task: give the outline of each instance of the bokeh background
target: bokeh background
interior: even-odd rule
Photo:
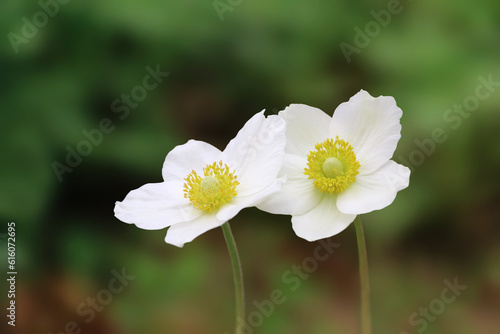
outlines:
[[[385,26],[376,23],[374,14],[393,6],[395,1],[219,1],[222,19],[211,1],[75,1],[59,4],[56,13],[35,33],[24,26],[43,8],[35,0],[4,0],[0,6],[0,136],[0,234],[6,232],[8,221],[17,223],[17,327],[8,327],[2,314],[1,333],[63,333],[68,322],[74,321],[82,333],[231,333],[233,328],[234,298],[230,262],[220,228],[209,232],[180,249],[164,243],[165,230],[145,231],[119,221],[113,215],[114,202],[145,183],[160,182],[163,158],[174,147],[192,138],[207,141],[222,149],[251,115],[265,108],[272,115],[291,103],[306,103],[330,113],[362,88],[375,95],[392,95],[404,112],[402,138],[393,159],[413,168],[410,187],[399,193],[395,202],[384,210],[364,215],[371,274],[374,333],[415,333],[424,326],[411,326],[409,316],[439,299],[446,280],[468,286],[466,290],[428,323],[423,333],[500,333],[500,172],[500,86],[478,89],[489,96],[474,106],[474,97],[483,77],[500,83],[500,3],[495,1],[402,1]],[[359,291],[356,243],[353,225],[330,240],[341,246],[293,291],[281,275],[311,256],[318,243],[310,243],[293,235],[289,216],[274,216],[250,207],[231,221],[243,264],[249,313],[257,310],[253,302],[267,300],[274,289],[281,289],[287,298],[251,333],[359,333]],[[113,128],[74,169],[58,179],[53,167],[54,162],[65,164],[66,155],[86,138],[82,132],[97,129],[104,118],[111,119]],[[107,287],[115,269],[136,277],[87,324],[76,308]],[[112,111],[113,102],[142,84],[148,66],[170,74],[126,115]],[[2,272],[7,272],[5,234],[0,245]],[[441,129],[447,139],[433,145],[428,142],[436,129]],[[31,36],[13,47],[10,32],[21,37],[23,28]],[[358,48],[347,60],[340,46],[343,42]],[[466,102],[472,110],[462,115],[448,109]],[[5,311],[7,286],[2,278],[0,303]],[[370,29],[367,39],[359,36],[366,28]]]

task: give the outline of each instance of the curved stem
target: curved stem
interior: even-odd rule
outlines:
[[[235,285],[236,305],[236,325],[235,334],[243,334],[243,329],[245,312],[244,308],[245,302],[244,295],[243,280],[243,276],[241,266],[241,262],[238,253],[235,241],[228,222],[227,222],[222,225],[222,228],[229,252],[232,264]]]
[[[369,278],[367,256],[366,246],[363,227],[359,216],[355,220],[354,225],[355,223],[357,242],[358,246],[359,266],[360,279],[361,293],[361,322],[362,334],[371,334],[371,322],[370,299],[370,295]]]

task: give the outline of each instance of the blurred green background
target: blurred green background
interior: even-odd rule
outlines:
[[[212,1],[79,1],[43,2],[53,18],[35,1],[3,0],[0,12],[1,41],[0,46],[0,233],[6,233],[9,220],[17,223],[17,327],[8,327],[2,314],[1,333],[63,333],[68,323],[74,321],[82,333],[231,333],[233,328],[234,297],[230,263],[220,228],[209,232],[180,249],[163,242],[166,231],[145,231],[119,221],[113,215],[114,202],[145,183],[161,182],[161,166],[168,151],[191,138],[207,141],[222,149],[251,115],[265,108],[272,115],[291,103],[306,103],[332,114],[335,108],[363,88],[375,96],[391,95],[403,110],[402,135],[394,160],[412,167],[410,187],[399,193],[395,202],[386,209],[364,215],[371,273],[374,333],[483,333],[500,333],[500,173],[500,86],[482,87],[482,80],[500,82],[500,2],[491,1],[388,1],[218,1],[222,19]],[[353,226],[331,239],[341,246],[293,291],[281,275],[311,256],[317,245],[295,237],[288,216],[273,216],[253,208],[244,210],[232,222],[244,269],[248,312],[256,311],[255,301],[267,300],[274,289],[281,289],[287,298],[251,333],[358,333],[359,292],[356,243]],[[78,307],[107,287],[116,269],[136,277],[87,323],[88,317],[77,313]],[[68,151],[77,148],[104,118],[110,120],[112,127],[71,172],[64,172],[60,183],[53,162],[64,164]],[[413,313],[439,299],[447,281],[456,279],[468,288],[423,326],[409,324]],[[154,90],[140,90],[148,67],[170,73]],[[112,103],[133,91],[142,101],[116,113]],[[6,273],[7,242],[3,234],[0,259]],[[340,43],[346,43],[355,49],[347,61]],[[5,279],[1,281],[2,310],[7,304]],[[447,140],[431,141],[435,131],[443,133]],[[466,103],[468,109],[459,113],[456,106]],[[477,88],[484,98],[474,98]],[[114,107],[126,106],[120,100]]]

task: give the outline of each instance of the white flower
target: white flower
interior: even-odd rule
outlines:
[[[140,228],[149,230],[162,229],[169,226],[165,241],[176,246],[181,247],[206,231],[222,225],[244,208],[253,206],[267,196],[279,190],[285,180],[284,177],[277,179],[278,173],[283,163],[285,142],[285,122],[278,116],[265,117],[262,111],[252,117],[229,143],[223,152],[209,144],[201,141],[190,140],[186,144],[175,147],[166,157],[162,172],[164,182],[147,184],[129,193],[122,202],[117,202],[115,206],[115,216],[124,222],[134,224]]]
[[[355,219],[356,215],[366,213],[384,208],[392,203],[398,191],[407,187],[409,183],[410,169],[391,160],[400,137],[402,110],[396,106],[394,98],[383,96],[374,98],[362,89],[347,102],[340,104],[331,118],[321,110],[305,105],[292,104],[278,114],[286,121],[286,141],[284,165],[279,175],[287,175],[287,180],[281,189],[268,200],[257,205],[258,209],[277,214],[292,214],[292,226],[297,235],[309,241],[313,241],[334,235],[342,231]]]

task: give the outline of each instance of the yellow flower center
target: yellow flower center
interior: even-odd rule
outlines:
[[[207,165],[203,170],[203,177],[197,174],[194,170],[185,178],[184,189],[184,197],[189,199],[190,203],[196,208],[209,213],[219,208],[223,205],[231,201],[233,197],[237,195],[236,188],[239,183],[235,174],[231,172],[228,166],[221,162]]]
[[[314,179],[313,184],[318,189],[323,192],[333,193],[337,194],[343,191],[356,181],[355,176],[359,174],[360,165],[356,158],[355,154],[351,145],[337,136],[335,141],[331,138],[321,143],[315,145],[315,151],[311,151],[308,156],[307,168],[305,168],[305,174],[310,179]]]

